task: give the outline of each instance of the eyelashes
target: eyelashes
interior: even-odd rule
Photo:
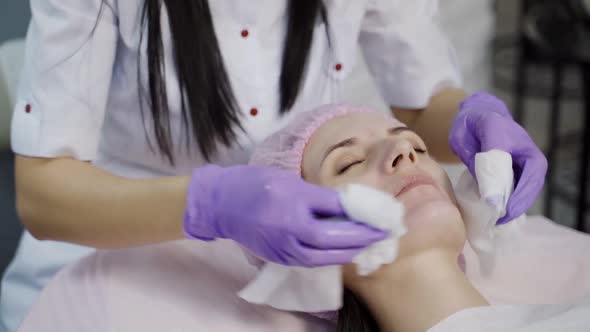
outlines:
[[[423,154],[427,153],[427,150],[426,149],[418,148],[414,148],[414,151],[418,153]]]
[[[358,160],[347,164],[343,167],[341,168],[337,171],[337,175],[341,175],[345,173],[352,167],[360,164],[366,160]]]
[[[353,167],[361,164],[366,161],[364,160],[366,159],[361,159],[350,162],[346,164],[342,167],[337,170],[337,175],[342,175],[352,168]],[[426,154],[428,150],[418,147],[414,147],[416,148],[413,148],[416,153],[421,154]]]

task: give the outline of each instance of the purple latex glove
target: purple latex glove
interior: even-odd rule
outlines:
[[[367,245],[385,238],[386,233],[355,222],[347,221],[336,191],[307,183],[294,174],[285,170],[247,166],[238,166],[223,168],[213,165],[194,170],[188,190],[184,224],[185,235],[189,238],[212,240],[216,238],[232,239],[262,259],[285,265],[304,266],[308,267],[343,264],[349,263]],[[338,217],[343,220],[322,221],[318,216],[327,217]]]
[[[477,93],[464,100],[461,104],[459,112],[451,127],[449,141],[451,148],[467,166],[471,173],[475,178],[474,162],[475,154],[495,149],[504,151],[512,155],[515,180],[515,189],[508,202],[505,216],[499,220],[497,224],[503,224],[525,213],[532,205],[543,187],[547,170],[547,160],[528,134],[520,125],[513,120],[507,107],[501,100],[491,94],[483,93]]]

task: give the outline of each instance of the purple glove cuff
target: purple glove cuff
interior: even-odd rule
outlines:
[[[187,238],[192,239],[197,239],[207,241],[213,241],[218,235],[214,227],[214,222],[213,217],[210,213],[211,208],[209,198],[212,197],[211,192],[214,188],[214,184],[223,172],[223,168],[216,165],[208,165],[194,170],[189,185],[186,198],[186,206],[184,216],[184,233]]]
[[[487,111],[494,112],[508,118],[512,119],[511,113],[504,102],[495,96],[486,92],[479,92],[470,96],[463,100],[460,106],[460,112],[467,112],[473,109],[476,109],[482,111]]]

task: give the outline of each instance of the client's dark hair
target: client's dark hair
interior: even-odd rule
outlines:
[[[336,332],[376,332],[380,331],[376,321],[364,302],[351,291],[345,288],[343,298],[343,306],[339,311],[339,315]]]

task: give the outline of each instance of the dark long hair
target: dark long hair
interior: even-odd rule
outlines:
[[[236,136],[236,130],[242,130],[240,123],[240,114],[223,61],[215,33],[208,0],[145,0],[142,18],[142,26],[147,25],[147,60],[149,80],[149,108],[157,147],[159,151],[170,163],[174,164],[174,157],[170,123],[170,113],[166,91],[164,55],[161,24],[160,20],[162,7],[165,6],[168,14],[176,69],[181,96],[181,111],[185,142],[188,151],[192,137],[197,140],[200,152],[208,161],[215,152],[215,144],[219,142],[227,146],[233,142]],[[288,8],[288,23],[283,55],[279,89],[281,113],[287,112],[293,105],[299,92],[304,76],[312,40],[316,20],[319,16],[328,26],[325,8],[321,0],[290,0]]]
[[[379,332],[380,330],[376,321],[364,302],[351,291],[345,288],[343,296],[343,305],[339,312],[339,314],[336,331],[339,332]]]

